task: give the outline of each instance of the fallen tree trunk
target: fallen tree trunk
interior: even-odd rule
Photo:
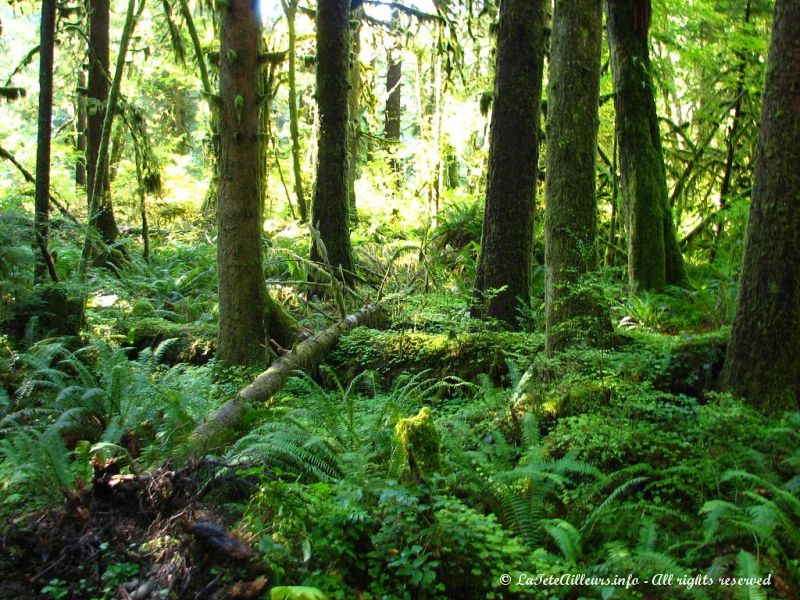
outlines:
[[[380,314],[382,308],[380,303],[371,303],[358,311],[349,315],[336,324],[298,344],[292,351],[278,359],[249,385],[238,392],[237,396],[221,406],[216,413],[192,431],[192,455],[197,458],[214,446],[228,430],[235,429],[244,417],[248,403],[264,402],[268,400],[281,389],[293,371],[308,369],[320,363],[334,347],[342,334],[356,327],[371,322]]]

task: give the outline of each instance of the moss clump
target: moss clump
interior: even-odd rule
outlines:
[[[399,420],[395,428],[396,434],[413,479],[420,480],[426,475],[440,470],[440,440],[429,407],[423,407],[417,415]]]

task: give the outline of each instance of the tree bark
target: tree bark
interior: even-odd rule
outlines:
[[[776,0],[771,43],[768,60],[759,138],[755,162],[754,184],[736,312],[722,379],[729,389],[748,398],[750,402],[768,411],[797,410],[800,391],[800,280],[798,276],[800,257],[800,103],[800,47],[796,34],[800,27],[800,4],[795,0]]]
[[[538,166],[539,124],[545,33],[545,2],[541,0],[504,0],[500,5],[493,107],[491,122],[489,160],[481,249],[476,279],[474,316],[487,315],[516,327],[519,308],[530,306],[534,213]]]
[[[260,70],[259,59],[261,24],[250,0],[230,0],[221,17],[220,86],[220,151],[217,214],[218,231],[217,254],[219,301],[218,357],[229,364],[263,364],[266,359],[267,322],[266,317],[266,291],[262,263],[261,237],[262,225],[262,205],[260,190],[259,118],[260,114],[259,83]]]
[[[351,21],[352,50],[349,73],[350,89],[348,93],[348,110],[349,116],[348,139],[348,163],[347,180],[349,215],[351,222],[358,223],[356,203],[355,182],[357,178],[357,170],[360,141],[360,124],[361,112],[360,103],[361,81],[360,55],[361,45],[361,20],[362,8],[357,8],[353,13],[354,20]]]
[[[88,97],[91,105],[88,111],[87,138],[87,197],[90,210],[89,224],[100,232],[103,242],[107,245],[113,244],[119,236],[119,231],[114,214],[110,196],[110,175],[108,160],[101,161],[101,169],[97,171],[97,166],[101,152],[101,144],[109,97],[109,45],[110,5],[109,0],[89,0],[89,58]],[[95,206],[91,206],[97,184],[100,188],[97,198],[101,201]],[[96,180],[99,174],[100,179],[99,184]]]
[[[328,262],[336,271],[341,270],[346,281],[352,278],[353,264],[349,230],[349,215],[347,181],[348,159],[347,155],[348,103],[348,80],[350,49],[349,0],[319,0],[317,10],[317,49],[316,90],[319,113],[319,128],[317,174],[313,205],[311,213],[312,225],[318,230],[324,249],[317,242],[316,237],[312,238],[311,261],[323,263]]]
[[[597,209],[595,188],[602,28],[602,0],[557,0],[554,15],[548,92],[545,245],[546,285],[546,352],[551,354],[579,341],[594,345],[606,340],[611,332],[610,322],[596,291],[587,287],[582,277],[596,268],[596,231]]]
[[[291,352],[277,360],[250,384],[239,392],[236,397],[228,401],[212,416],[204,423],[195,428],[192,434],[195,457],[200,455],[217,443],[221,434],[228,430],[236,428],[240,424],[248,405],[259,402],[266,402],[280,390],[294,371],[308,369],[320,363],[333,348],[343,334],[376,318],[381,313],[381,305],[373,303],[348,316],[336,324],[297,345]]]
[[[619,142],[623,201],[626,215],[629,283],[632,291],[660,289],[667,285],[685,285],[687,281],[683,260],[676,237],[671,208],[669,204],[665,170],[654,93],[648,45],[648,31],[651,11],[650,0],[607,0],[607,23],[615,94],[616,130]]]
[[[39,83],[37,144],[35,194],[35,213],[34,224],[36,240],[42,255],[42,262],[37,262],[35,269],[36,279],[41,280],[46,269],[51,279],[57,282],[58,278],[48,248],[50,197],[50,164],[52,121],[54,48],[55,42],[56,0],[43,0],[41,9]]]

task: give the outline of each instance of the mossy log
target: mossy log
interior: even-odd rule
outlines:
[[[169,346],[160,360],[165,364],[171,365],[179,363],[204,364],[210,360],[215,354],[217,329],[215,323],[176,323],[157,316],[147,316],[142,318],[128,319],[120,322],[117,328],[120,333],[127,336],[128,343],[140,351],[149,348],[155,348],[164,341],[170,339],[178,340]]]
[[[334,350],[327,362],[346,381],[365,369],[376,371],[387,384],[401,373],[429,370],[431,378],[454,376],[476,383],[479,375],[486,374],[495,384],[508,383],[504,380],[508,372],[507,360],[516,360],[521,365],[528,365],[536,352],[541,351],[543,344],[542,337],[524,333],[509,332],[453,333],[432,333],[391,330],[381,331],[365,328],[358,328],[349,334]]]
[[[267,401],[282,388],[286,381],[295,370],[306,370],[320,363],[336,344],[342,334],[358,326],[378,320],[383,312],[380,304],[371,303],[332,326],[298,344],[292,351],[278,359],[249,385],[243,389],[233,398],[225,403],[207,421],[196,427],[192,434],[193,443],[192,454],[198,456],[218,444],[226,432],[236,428],[241,422],[249,405]]]

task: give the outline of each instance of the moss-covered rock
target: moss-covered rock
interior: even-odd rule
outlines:
[[[397,438],[409,469],[412,479],[417,480],[422,479],[427,475],[439,470],[441,463],[439,434],[436,428],[429,407],[423,407],[417,415],[399,420],[395,427]]]

